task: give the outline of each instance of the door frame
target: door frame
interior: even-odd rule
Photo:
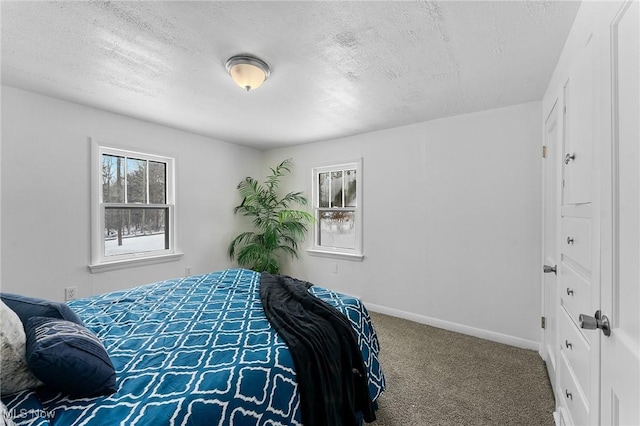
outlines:
[[[547,174],[551,168],[555,169],[555,210],[552,214],[556,222],[556,228],[555,237],[551,243],[555,246],[555,254],[554,265],[559,269],[560,263],[558,257],[558,244],[560,231],[561,197],[561,168],[559,160],[562,149],[562,139],[563,117],[560,97],[556,97],[543,123],[543,148],[544,152],[542,164],[542,209],[541,213],[542,231],[541,258],[543,262],[541,269],[546,262],[546,255],[548,244],[546,236],[547,226],[547,211],[548,207],[547,200]],[[557,287],[558,276],[556,271],[556,282],[551,297],[548,297],[546,284],[547,274],[541,270],[541,300],[541,314],[545,319],[545,327],[541,329],[541,337],[540,354],[545,362],[548,376],[555,396],[557,376],[557,352],[556,352],[558,332],[557,319],[558,312]],[[547,131],[551,120],[555,120],[556,136],[555,140],[549,143]],[[549,329],[554,328],[554,341],[550,343],[554,349],[550,354],[548,350]],[[551,318],[546,314],[552,310],[555,314]],[[549,366],[548,359],[554,360],[555,364]],[[550,159],[557,160],[553,164]]]

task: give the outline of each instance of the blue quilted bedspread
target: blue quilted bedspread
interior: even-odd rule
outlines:
[[[70,302],[71,308],[79,314],[87,326],[103,341],[117,371],[117,393],[106,397],[78,399],[40,389],[36,392],[27,391],[2,399],[17,425],[235,425],[299,425],[301,419],[295,371],[289,350],[265,318],[259,295],[260,274],[242,269],[230,269],[202,275],[170,280]],[[369,375],[369,389],[374,402],[385,388],[385,380],[378,359],[379,343],[366,309],[358,299],[315,286],[308,291],[335,307],[347,316],[354,327]]]

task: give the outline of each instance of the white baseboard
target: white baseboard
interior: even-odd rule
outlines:
[[[472,336],[525,349],[540,351],[540,343],[538,342],[507,335],[486,330],[476,328],[447,321],[386,307],[370,303],[364,302],[367,309],[372,311],[397,317],[439,328]]]

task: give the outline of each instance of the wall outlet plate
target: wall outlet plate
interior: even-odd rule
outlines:
[[[74,287],[66,287],[65,290],[65,301],[73,300],[77,298],[77,287],[73,286]]]

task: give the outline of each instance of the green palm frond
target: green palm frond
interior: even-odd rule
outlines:
[[[287,222],[290,223],[302,223],[307,222],[311,223],[315,220],[313,216],[309,213],[305,211],[297,210],[282,210],[278,212],[278,222],[283,223]]]
[[[308,230],[307,224],[314,222],[314,217],[306,211],[291,209],[292,205],[297,204],[303,206],[308,205],[308,200],[302,192],[290,192],[280,198],[277,192],[281,178],[293,169],[293,159],[286,159],[274,168],[270,168],[271,173],[262,184],[250,176],[238,183],[237,189],[243,201],[233,209],[234,214],[240,214],[252,218],[252,224],[257,232],[244,232],[233,239],[228,248],[228,254],[231,260],[236,258],[240,266],[262,272],[280,273],[280,257],[289,255],[293,258],[297,258],[298,243],[305,238]]]
[[[308,201],[306,197],[300,192],[290,192],[284,196],[280,201],[279,199],[279,205],[286,209],[289,208],[290,204],[295,203],[293,204],[307,205]]]
[[[290,254],[292,258],[298,258],[297,247],[298,246],[294,247],[293,248],[285,245],[282,245],[281,247],[280,245],[280,249],[286,253]]]
[[[254,238],[255,234],[252,232],[245,232],[235,237],[232,241],[228,248],[228,253],[229,257],[233,260],[235,256],[236,249],[238,246],[242,246],[248,244]]]
[[[293,165],[292,159],[284,159],[275,169],[270,167],[271,175],[266,178],[266,184],[272,192],[279,186],[280,178],[287,172],[291,172]]]

